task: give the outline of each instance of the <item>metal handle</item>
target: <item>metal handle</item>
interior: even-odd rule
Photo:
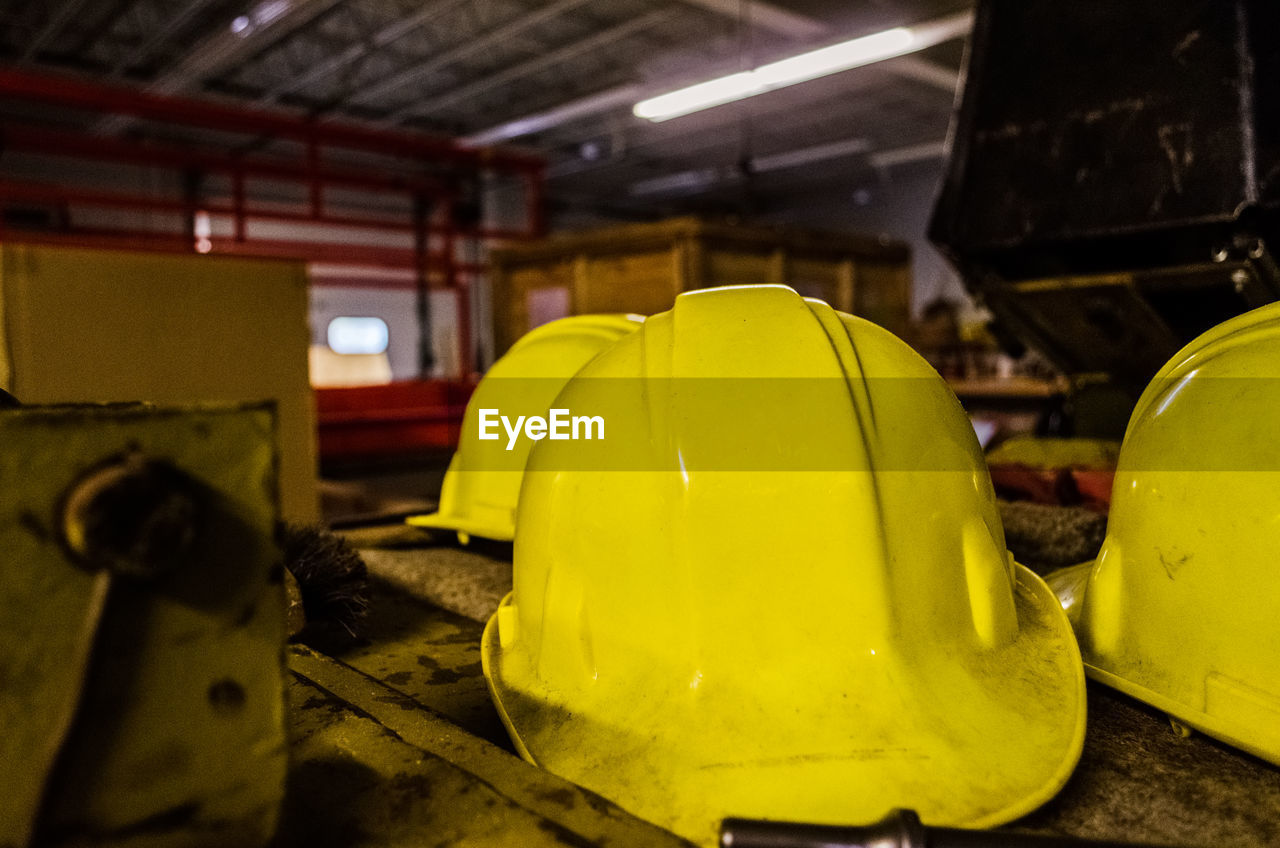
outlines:
[[[913,810],[892,810],[882,821],[866,826],[835,826],[730,818],[723,819],[720,834],[720,848],[1106,848],[1138,848],[1138,843],[1090,840],[1073,837],[1036,835],[991,831],[982,831],[924,826]]]

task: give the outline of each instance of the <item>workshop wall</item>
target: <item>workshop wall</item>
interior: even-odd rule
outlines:
[[[869,183],[853,188],[846,194],[832,195],[825,201],[806,209],[789,211],[782,219],[787,223],[836,229],[863,234],[879,234],[909,243],[912,251],[912,316],[918,320],[924,307],[940,297],[960,304],[963,319],[970,320],[978,311],[965,291],[962,280],[951,265],[934,247],[927,237],[926,232],[942,175],[941,160],[897,167],[884,181]]]
[[[432,348],[435,362],[431,374],[421,374],[419,355],[419,321],[417,315],[417,293],[411,288],[403,286],[382,288],[325,284],[312,286],[309,298],[309,323],[312,344],[327,345],[327,329],[330,321],[341,316],[379,317],[386,322],[389,333],[387,353],[393,380],[410,380],[425,376],[454,375],[460,366],[457,344],[456,298],[450,291],[433,291],[430,298]]]

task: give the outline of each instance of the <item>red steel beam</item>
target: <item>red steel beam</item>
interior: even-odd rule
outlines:
[[[233,238],[214,236],[210,239],[213,252],[253,256],[291,258],[320,262],[354,264],[385,267],[413,267],[417,258],[414,250],[410,248],[394,248],[357,244],[338,244],[330,242],[252,238],[240,243]],[[442,254],[432,254],[427,261],[444,263],[445,259]]]
[[[431,289],[454,289],[457,299],[460,353],[464,373],[472,370],[468,280],[487,270],[483,264],[456,261],[456,239],[527,239],[544,233],[545,162],[539,157],[502,149],[468,148],[441,137],[289,115],[250,107],[168,96],[71,77],[54,77],[0,66],[0,97],[102,114],[116,114],[163,123],[300,143],[304,151],[294,158],[211,149],[208,145],[136,140],[0,122],[0,150],[178,171],[185,189],[174,197],[157,197],[123,191],[84,189],[0,178],[0,200],[53,205],[62,216],[61,228],[50,232],[8,229],[4,237],[16,241],[136,250],[190,253],[198,251],[191,229],[198,211],[231,218],[234,235],[200,239],[200,252],[415,270],[416,278]],[[450,178],[418,173],[423,165],[445,165],[471,175],[485,169],[516,175],[527,187],[527,227],[520,229],[457,226]],[[413,234],[414,247],[399,248],[306,239],[265,239],[249,237],[248,221],[273,220]],[[443,221],[422,220],[422,211],[404,215],[404,223],[390,219],[396,213],[356,215],[331,211],[328,188],[407,196],[418,211],[440,204],[445,212]],[[181,225],[168,230],[124,225],[99,228],[71,227],[69,210],[85,207],[170,212]],[[306,202],[295,209],[250,204],[246,182],[249,178],[296,183],[306,188]],[[404,165],[386,164],[367,167],[337,164],[329,154],[336,147],[404,160]],[[230,177],[229,198],[204,196],[197,180],[207,172]],[[429,236],[442,236],[443,248],[432,252],[428,246]],[[399,284],[380,281],[379,288],[398,288]]]
[[[352,288],[376,290],[415,290],[417,286],[414,278],[399,279],[369,279],[354,275],[347,277],[339,275],[325,275],[325,276],[311,279],[310,284],[314,287],[343,288]],[[456,268],[459,277],[471,278],[488,270],[487,266],[477,263],[457,263]],[[432,275],[439,276],[439,269],[433,269]],[[442,286],[433,286],[433,290],[439,290]]]
[[[240,242],[231,237],[210,237],[211,247],[210,254],[245,256],[401,269],[416,267],[417,255],[414,250],[369,246],[297,241],[256,239]],[[140,229],[128,231],[78,227],[63,231],[26,230],[9,228],[4,233],[5,241],[12,243],[44,244],[75,247],[189,254],[194,252],[193,239],[185,233]],[[474,263],[454,263],[459,271],[475,274],[484,270],[484,266]],[[379,281],[370,288],[389,288],[413,287],[413,283],[402,284],[397,281]],[[429,280],[444,274],[442,268],[433,268]],[[443,261],[443,256],[432,256],[433,260]],[[444,289],[443,284],[431,288]]]
[[[72,189],[50,184],[0,179],[0,198],[43,204],[183,213],[191,211],[191,202],[121,192]],[[244,239],[244,223],[251,219],[320,224],[347,228],[412,233],[418,229],[412,224],[383,218],[327,213],[316,214],[306,212],[248,206],[242,194],[233,182],[232,200],[228,203],[211,198],[197,203],[197,209],[215,215],[232,217],[239,241]],[[468,238],[515,240],[529,235],[523,232],[497,228],[471,228],[451,231],[447,224],[431,224],[428,229],[433,233],[453,232]]]
[[[546,235],[547,229],[545,209],[545,168],[526,176],[526,214],[528,222],[528,230],[532,238],[540,238]]]
[[[458,318],[458,344],[461,356],[460,361],[461,372],[464,378],[470,378],[476,374],[474,353],[471,349],[472,345],[470,306],[470,286],[468,282],[460,282],[454,277],[451,287],[455,293],[455,307]]]
[[[151,142],[142,143],[104,137],[94,137],[53,130],[11,125],[0,125],[0,141],[6,149],[36,154],[111,161],[142,166],[203,169],[207,171],[306,183],[315,177],[333,185],[376,192],[436,194],[444,190],[444,183],[424,176],[382,175],[371,172],[328,165],[314,172],[306,166],[290,161],[260,157],[241,157],[192,148]]]
[[[504,149],[464,147],[451,140],[422,133],[386,130],[350,123],[299,117],[242,106],[157,94],[123,86],[90,82],[76,77],[37,74],[10,67],[0,68],[0,92],[8,97],[105,113],[124,114],[139,118],[215,130],[276,137],[410,158],[433,158],[497,170],[527,173],[543,168],[542,158]]]
[[[97,208],[135,209],[145,211],[187,212],[191,210],[191,202],[120,192],[71,189],[49,184],[0,179],[0,198],[37,203],[65,204]],[[195,204],[197,209],[215,215],[230,216],[238,222],[242,219],[274,220],[301,223],[313,223],[344,227],[409,233],[415,230],[411,224],[384,218],[295,211],[249,207],[242,197],[238,197],[233,184],[232,201],[225,203],[211,198]]]
[[[234,238],[238,243],[246,240],[247,229],[245,188],[243,171],[237,170],[232,175],[232,202],[234,233]]]

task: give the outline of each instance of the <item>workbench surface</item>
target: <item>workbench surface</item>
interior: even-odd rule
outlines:
[[[435,738],[457,734],[439,750],[420,750],[407,741],[403,730],[387,729],[425,763],[462,770],[440,785],[438,775],[427,783],[435,788],[420,797],[397,788],[400,810],[419,810],[407,820],[432,829],[441,845],[476,839],[487,844],[526,844],[530,833],[549,839],[548,844],[688,844],[627,815],[603,800],[518,760],[490,701],[480,667],[479,643],[483,625],[511,585],[510,546],[461,547],[406,528],[369,528],[347,534],[368,562],[373,581],[373,604],[364,640],[316,647],[338,663],[303,649],[294,649],[292,707],[295,738],[315,740],[319,712],[329,724],[358,721],[385,724],[362,698],[391,709],[396,722],[418,711],[433,723]],[[1004,829],[1184,846],[1280,846],[1280,769],[1198,734],[1182,739],[1160,712],[1091,681],[1088,685],[1088,729],[1082,759],[1069,783],[1052,802]],[[369,797],[378,799],[374,816],[381,826],[347,820],[347,844],[387,844],[409,836],[408,825],[392,827],[383,781],[406,778],[363,768],[359,778]],[[304,765],[304,775],[292,781],[284,832],[295,835],[315,830],[317,810],[333,810],[321,801],[333,780],[316,778],[316,767]],[[490,802],[519,808],[499,821],[486,813],[496,807],[473,804],[472,784],[492,791],[496,780],[517,787],[540,784],[532,802],[498,790]],[[313,677],[352,675],[356,696],[342,698]],[[488,774],[479,774],[455,755],[459,745],[483,751]],[[564,826],[560,802],[579,796],[587,803],[567,805],[575,819]],[[602,817],[613,830],[607,835],[591,817]],[[441,800],[441,790],[462,793],[449,803]],[[311,755],[327,758],[323,744]]]

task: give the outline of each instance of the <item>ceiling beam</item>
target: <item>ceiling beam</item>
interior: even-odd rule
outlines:
[[[144,63],[158,47],[176,35],[210,5],[214,0],[191,0],[165,21],[163,25],[152,31],[142,44],[115,63],[109,72],[109,76],[117,78],[121,76],[127,67]]]
[[[575,120],[630,105],[641,98],[646,89],[638,84],[625,84],[584,96],[541,111],[519,117],[468,135],[460,139],[461,143],[471,146],[484,146],[494,144],[554,128]]]
[[[220,28],[187,51],[182,60],[162,73],[143,89],[153,94],[176,94],[214,76],[237,63],[245,61],[336,5],[339,0],[261,0],[226,26]],[[118,134],[132,124],[132,118],[113,114],[97,122],[93,131],[102,135]]]
[[[944,139],[916,144],[875,152],[868,157],[868,161],[871,166],[878,169],[884,169],[892,166],[946,157],[948,153],[948,144]]]
[[[637,160],[636,153],[657,148],[670,148],[674,157],[700,157],[733,148],[741,149],[741,138],[738,129],[718,124],[709,126],[703,125],[675,132],[668,132],[626,141],[623,147],[623,157],[617,154],[592,160],[568,158],[551,165],[546,172],[547,180],[553,181],[643,161],[661,161],[664,157],[660,154],[650,154]],[[808,147],[809,153],[785,151],[755,157],[752,164],[760,171],[760,161],[764,161],[763,170],[779,170],[787,166],[787,160],[793,155],[808,156],[821,149],[830,149],[835,156],[845,152],[865,152],[868,146],[863,140],[844,140]],[[797,125],[793,123],[789,127],[797,136],[812,128],[812,123]],[[767,122],[768,114],[757,117]],[[845,145],[853,145],[854,149],[848,149]],[[737,155],[731,152],[723,155]]]
[[[789,11],[762,0],[684,0],[689,4],[735,20],[746,19],[753,25],[790,38],[799,39],[817,39],[828,33],[826,25],[812,18]]]
[[[522,116],[473,133],[462,139],[463,143],[479,145],[496,143],[547,130],[568,122],[618,108],[629,100],[632,104],[643,96],[660,91],[669,90],[671,86],[629,84],[609,89],[538,112]],[[923,49],[951,39],[966,36],[972,29],[972,10],[911,25],[913,30],[918,32],[917,49]],[[937,85],[942,82],[936,73],[931,83]],[[898,62],[910,57],[900,56],[891,61]],[[914,70],[923,74],[918,65]],[[951,87],[955,85],[953,73]]]
[[[866,138],[852,138],[753,158],[750,163],[749,172],[755,174],[772,172],[810,165],[830,160],[864,155],[872,150],[873,144]],[[633,196],[678,193],[696,193],[719,183],[740,179],[744,176],[738,168],[705,168],[679,172],[641,180],[630,185],[627,193]]]
[[[71,52],[77,55],[87,54],[103,35],[108,34],[133,11],[134,0],[100,0],[85,13],[79,22],[79,31]],[[121,51],[117,44],[117,52]]]
[[[954,94],[958,86],[961,72],[954,68],[913,55],[906,55],[884,62],[881,67],[888,72],[901,77],[921,82],[952,94]]]
[[[733,179],[734,175],[730,169],[710,167],[699,169],[687,170],[643,179],[632,183],[627,188],[627,194],[632,197],[646,197],[658,195],[679,195],[700,193],[714,185]]]
[[[671,156],[684,158],[700,156],[707,152],[742,146],[742,119],[733,113],[723,112],[719,114],[704,114],[701,120],[657,125],[646,122],[619,123],[612,134],[625,133],[617,149],[608,156],[595,159],[568,157],[552,163],[546,171],[547,180],[558,180],[626,164],[619,156],[633,157],[637,152],[661,149]],[[767,108],[757,107],[752,114],[752,121],[757,127],[784,126],[783,139],[812,137],[814,131],[825,134],[830,110],[841,106],[829,106],[826,99],[815,101],[801,113],[797,114],[794,99],[770,101]],[[864,78],[844,87],[843,97],[859,97],[859,90],[874,87],[876,80]],[[663,152],[648,155],[649,160],[663,159]],[[843,140],[830,143],[836,145],[849,143]],[[769,147],[767,137],[762,143]]]
[[[556,0],[550,4],[473,38],[469,38],[457,46],[393,74],[356,92],[347,102],[366,102],[401,89],[458,61],[488,50],[495,45],[519,36],[531,28],[565,14],[573,9],[586,4],[589,0]]]
[[[294,92],[362,59],[366,56],[393,43],[414,30],[419,28],[434,18],[442,17],[473,0],[439,0],[439,2],[428,3],[412,14],[397,20],[378,30],[368,37],[310,68],[306,72],[281,81],[269,89],[259,100],[265,105],[276,102],[283,96]]]
[[[66,0],[54,9],[43,27],[28,42],[20,57],[20,62],[25,63],[32,61],[40,51],[60,35],[68,23],[78,16],[87,4],[87,0]]]
[[[261,0],[247,11],[185,52],[183,59],[148,85],[146,90],[153,93],[169,94],[178,93],[235,65],[250,58],[335,6],[339,0]]]
[[[855,137],[848,139],[752,158],[751,169],[757,173],[765,173],[810,165],[819,162],[861,155],[871,150],[873,146],[869,139]]]
[[[883,170],[893,166],[947,157],[949,148],[945,139],[925,142],[876,151],[867,139],[853,138],[844,141],[813,146],[757,158],[751,161],[749,173],[763,173],[816,164],[834,159],[866,155],[866,161],[874,169]],[[743,179],[746,175],[739,168],[723,167],[712,167],[675,172],[640,180],[629,184],[628,194],[635,197],[696,194],[720,184]]]
[[[473,99],[515,80],[541,71],[547,68],[596,50],[653,26],[670,17],[667,9],[659,9],[597,32],[581,40],[541,54],[530,60],[510,66],[496,73],[429,99],[413,103],[390,114],[387,119],[397,120],[430,114],[458,103]]]

